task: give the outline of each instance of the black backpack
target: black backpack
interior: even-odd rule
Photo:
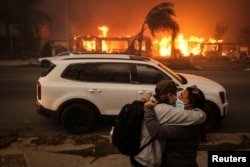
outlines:
[[[140,149],[141,133],[144,114],[144,103],[140,101],[134,101],[130,104],[127,104],[123,106],[118,116],[115,121],[113,133],[112,138],[112,142],[121,153],[125,155],[134,156],[136,155],[147,146],[150,142],[149,142],[141,148]]]

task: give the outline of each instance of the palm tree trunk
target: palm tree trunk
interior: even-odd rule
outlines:
[[[176,35],[178,35],[174,32],[172,33],[171,46],[171,57],[175,59],[177,58],[176,51],[175,43]]]
[[[147,23],[144,22],[141,28],[141,30],[139,34],[138,35],[138,46],[139,44],[138,52],[138,56],[142,56],[142,49],[143,35],[145,28],[145,24]]]
[[[8,51],[11,55],[12,57],[13,53],[13,42],[12,37],[10,31],[10,24],[7,22],[5,22],[5,27],[7,35],[8,41]]]

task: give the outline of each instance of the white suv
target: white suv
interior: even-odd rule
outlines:
[[[37,111],[41,114],[57,119],[67,130],[73,133],[82,133],[92,128],[96,121],[99,115],[117,115],[124,104],[129,103],[146,95],[154,93],[155,86],[160,80],[165,79],[173,80],[178,87],[185,88],[192,85],[197,85],[204,93],[210,110],[209,112],[210,126],[219,121],[219,118],[227,114],[227,108],[228,104],[225,89],[220,84],[205,78],[197,76],[185,74],[177,74],[162,64],[152,59],[142,57],[127,55],[99,54],[91,54],[53,60],[51,60],[52,64],[47,70],[42,73],[37,83]]]

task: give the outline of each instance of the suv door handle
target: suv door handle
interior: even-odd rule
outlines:
[[[89,89],[88,91],[92,93],[100,93],[102,91],[99,89]]]
[[[151,96],[152,92],[152,91],[143,90],[139,90],[138,93],[141,94],[150,94]]]

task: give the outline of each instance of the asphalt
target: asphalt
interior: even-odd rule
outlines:
[[[128,157],[118,153],[110,154],[103,156],[93,157],[95,156],[84,156],[77,154],[71,152],[80,152],[88,148],[93,147],[93,144],[76,144],[70,140],[66,140],[63,144],[57,145],[49,145],[43,144],[39,145],[35,145],[31,142],[35,138],[17,138],[14,142],[10,144],[10,145],[0,149],[0,166],[3,167],[23,167],[64,167],[108,167],[112,166],[121,167],[131,167]],[[200,146],[197,157],[197,161],[200,167],[207,167],[207,154],[209,150],[217,151],[220,150],[243,150],[250,151],[250,133],[209,133],[208,136],[208,142],[201,144],[201,148]],[[27,65],[38,65],[38,61],[35,59],[30,59],[26,60],[1,60],[0,65],[8,66]]]

